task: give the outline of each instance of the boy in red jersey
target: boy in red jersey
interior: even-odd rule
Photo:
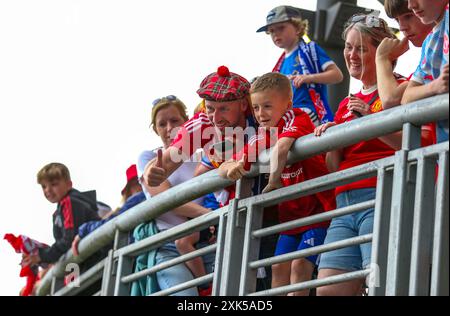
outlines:
[[[292,109],[292,91],[289,79],[284,75],[277,73],[269,73],[260,77],[254,82],[250,91],[253,111],[260,127],[257,135],[251,139],[241,152],[236,155],[235,159],[225,162],[219,169],[219,174],[230,179],[236,180],[240,178],[250,169],[251,161],[264,149],[269,147],[271,138],[278,137],[271,156],[271,170],[269,182],[263,192],[267,192],[328,174],[322,154],[317,156],[286,166],[287,155],[294,141],[303,136],[313,133],[314,126],[308,115],[300,109]],[[291,201],[287,201],[280,204],[278,210],[280,222],[286,222],[324,212],[335,208],[335,198],[333,190],[331,190],[304,197]],[[329,222],[322,222],[281,232],[274,255],[279,255],[323,244]],[[272,288],[310,280],[315,267],[318,262],[318,255],[306,257],[272,265]],[[309,295],[309,290],[293,292],[294,295]]]

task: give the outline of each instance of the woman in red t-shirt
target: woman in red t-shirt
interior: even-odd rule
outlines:
[[[344,99],[339,106],[334,122],[327,123],[316,128],[315,133],[318,137],[330,126],[341,124],[383,110],[377,87],[377,79],[375,58],[377,47],[384,38],[396,38],[385,21],[373,15],[358,14],[350,18],[345,27],[343,35],[345,42],[344,55],[348,71],[352,77],[361,81],[362,85],[361,91]],[[340,149],[328,152],[326,158],[327,166],[330,172],[339,171],[393,155],[400,143],[401,134],[396,134],[365,141]],[[321,254],[319,266],[319,279],[348,272],[360,270],[370,264],[371,248],[371,242],[359,245],[352,246]],[[374,209],[371,208],[363,211],[335,218],[331,222],[324,244],[372,233],[373,225]],[[337,207],[340,208],[374,199],[376,187],[376,178],[368,178],[335,188]],[[317,289],[317,295],[358,295],[361,291],[364,280],[360,279],[338,284],[321,287]],[[407,80],[398,76],[397,81]]]

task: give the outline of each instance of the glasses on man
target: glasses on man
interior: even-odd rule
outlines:
[[[157,105],[159,103],[164,100],[174,101],[178,98],[174,95],[170,95],[160,98],[155,99],[152,103],[153,106]]]

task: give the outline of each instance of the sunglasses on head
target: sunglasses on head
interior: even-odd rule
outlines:
[[[355,14],[347,21],[346,25],[347,27],[351,25],[352,24],[360,23],[364,23],[366,26],[371,27],[379,28],[381,27],[386,28],[387,25],[386,25],[385,21],[381,19],[377,16],[373,14]]]
[[[174,95],[170,95],[160,98],[155,99],[152,103],[153,107],[154,106],[159,103],[163,100],[175,101],[178,98]]]

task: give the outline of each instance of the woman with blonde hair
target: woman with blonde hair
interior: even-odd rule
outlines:
[[[197,162],[186,161],[163,182],[159,186],[153,187],[148,186],[142,179],[145,167],[152,159],[160,159],[163,150],[169,147],[177,133],[178,128],[182,126],[188,119],[186,112],[186,105],[174,95],[170,95],[165,97],[156,99],[152,104],[151,125],[154,131],[161,139],[163,146],[150,151],[145,151],[139,156],[138,163],[138,176],[145,193],[148,199],[169,189],[194,177],[194,173],[197,166]],[[206,274],[202,258],[198,257],[187,262],[186,265],[182,263],[160,271],[156,273],[157,283],[160,289],[165,289],[193,279],[193,275]],[[163,231],[169,229],[185,222],[190,218],[194,218],[210,212],[210,210],[202,206],[203,202],[203,197],[202,197],[167,212],[155,219],[156,224],[158,231]],[[157,248],[155,256],[155,264],[159,264],[170,260],[180,256],[180,252],[174,241]],[[193,287],[174,294],[174,295],[193,296],[197,296],[198,292],[197,288]],[[144,295],[149,293],[148,289],[143,289],[140,294]],[[185,239],[192,236],[187,236],[183,238]],[[196,239],[195,237],[188,240]]]
[[[350,18],[344,28],[343,37],[345,41],[344,56],[349,74],[363,84],[360,91],[345,98],[340,104],[334,121],[322,125],[316,128],[315,135],[319,136],[332,126],[345,123],[383,110],[383,106],[377,89],[376,54],[377,48],[385,38],[396,38],[384,20],[374,15],[357,14]],[[369,140],[326,153],[326,160],[327,166],[330,172],[343,170],[394,155],[395,151],[398,147],[401,133],[389,135]],[[324,278],[348,272],[357,271],[367,267],[371,261],[371,242],[322,253],[320,258],[318,279]],[[372,233],[374,216],[374,207],[356,213],[342,216],[333,219],[328,229],[324,245],[342,240]],[[336,199],[337,209],[375,199],[376,193],[376,176],[340,186],[336,188]],[[357,279],[338,284],[324,286],[317,289],[317,295],[357,295],[361,293],[364,279]],[[406,78],[395,75],[399,83],[406,81]]]

